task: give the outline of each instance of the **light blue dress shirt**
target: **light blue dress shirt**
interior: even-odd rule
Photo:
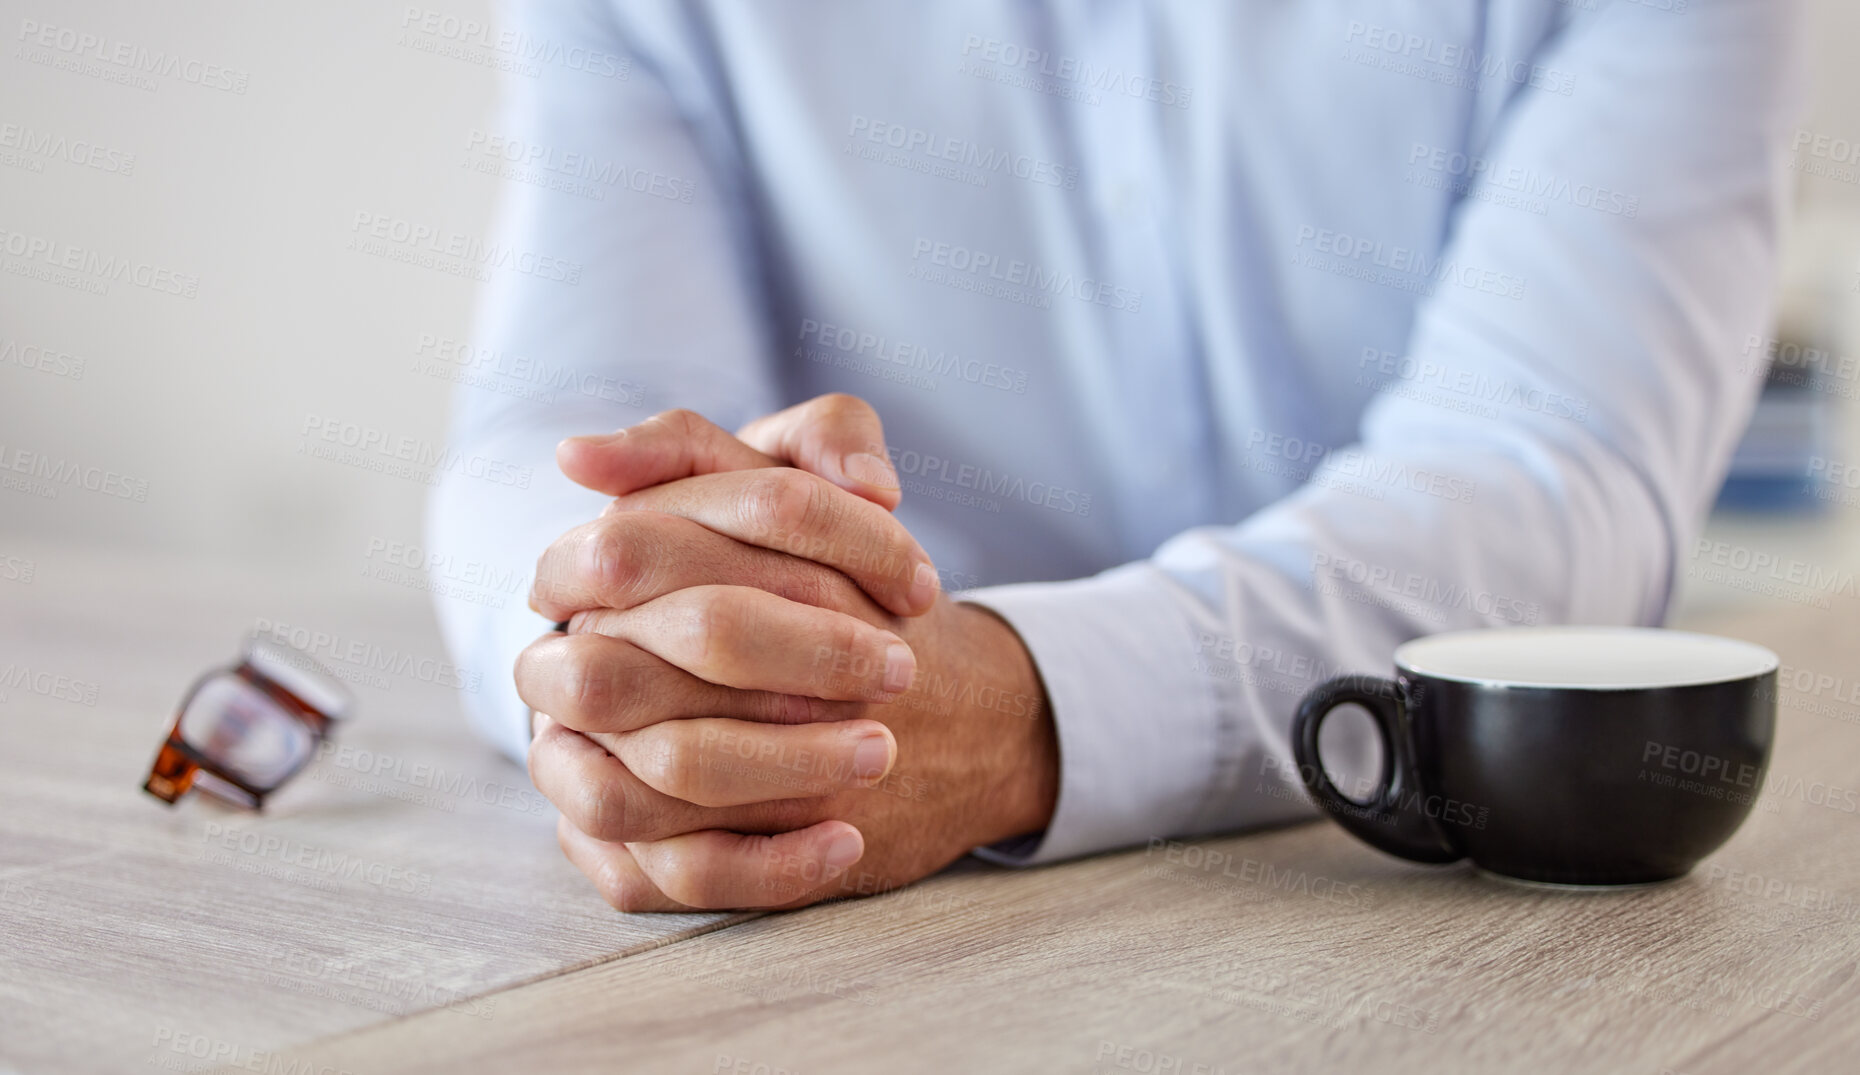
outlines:
[[[1252,0],[1230,3],[959,2],[836,4],[542,0],[512,6],[513,23],[483,47],[512,70],[504,113],[474,137],[474,151],[507,185],[499,242],[518,253],[492,269],[475,337],[430,343],[460,374],[453,443],[464,456],[533,468],[527,489],[454,468],[433,496],[429,538],[447,556],[528,571],[546,544],[602,507],[553,468],[555,442],[687,406],[728,427],[827,391],[854,393],[877,407],[906,490],[899,514],[954,588],[1005,616],[1027,643],[1049,690],[1062,754],[1062,788],[1050,829],[1017,851],[1041,862],[1146,840],[1281,822],[1311,814],[1288,760],[1287,727],[1300,694],[1332,673],[1387,670],[1397,643],[1444,629],[1529,623],[1658,623],[1752,404],[1760,375],[1739,359],[1743,339],[1766,330],[1800,61],[1794,5],[1773,0]],[[441,624],[461,664],[485,672],[474,721],[513,757],[527,750],[527,718],[507,669],[547,625],[513,599],[503,608],[440,598]]]

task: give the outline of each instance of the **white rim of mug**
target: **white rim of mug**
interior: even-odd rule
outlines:
[[[1493,628],[1448,632],[1416,638],[1396,648],[1393,662],[1399,671],[1410,676],[1491,688],[1533,689],[1601,692],[1663,690],[1741,682],[1777,672],[1781,665],[1779,656],[1768,648],[1748,641],[1703,633],[1660,628],[1569,625],[1535,627]],[[1564,683],[1485,677],[1429,671],[1411,664],[1404,653],[1417,645],[1462,637],[1487,636],[1495,633],[1530,635],[1581,633],[1590,634],[1642,635],[1656,634],[1674,638],[1699,640],[1714,645],[1730,645],[1745,648],[1753,658],[1760,656],[1767,662],[1765,667],[1732,675],[1679,681],[1602,684]]]

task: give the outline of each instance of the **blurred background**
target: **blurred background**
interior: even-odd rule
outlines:
[[[59,563],[123,560],[126,570],[178,570],[204,560],[412,606],[427,596],[380,566],[419,569],[432,551],[419,548],[425,487],[417,480],[303,455],[307,422],[344,422],[420,454],[439,451],[460,345],[470,343],[475,280],[388,258],[363,239],[374,221],[485,240],[504,178],[479,171],[500,75],[489,3],[439,0],[443,7],[327,0],[321,3],[8,3],[0,75],[0,448],[16,470],[0,487],[0,614],[10,581],[57,587]],[[1799,127],[1781,311],[1773,338],[1750,341],[1747,361],[1774,360],[1771,386],[1710,536],[1748,550],[1780,550],[1825,569],[1860,566],[1860,418],[1860,68],[1849,55],[1860,36],[1860,6],[1849,0],[1812,0],[1812,106]],[[1749,577],[1707,571],[1681,581],[1692,606],[1751,599]],[[171,72],[144,75],[93,58],[122,47],[179,57]],[[17,474],[22,452],[72,481]]]

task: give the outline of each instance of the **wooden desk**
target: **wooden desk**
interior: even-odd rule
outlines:
[[[32,583],[0,589],[0,743],[8,770],[0,787],[0,1070],[113,1072],[206,1066],[186,1048],[244,1057],[437,1006],[477,1012],[472,997],[736,921],[727,915],[620,916],[598,902],[555,847],[553,809],[531,789],[523,769],[497,757],[467,731],[457,705],[461,681],[445,660],[423,593],[367,578],[331,586],[149,561],[92,557],[39,558]],[[312,768],[274,797],[262,817],[225,809],[196,794],[171,809],[139,790],[157,745],[194,676],[235,659],[243,632],[262,621],[328,636],[318,657],[352,682],[361,710]]]
[[[1568,894],[1394,861],[1321,824],[1186,845],[1167,844],[1029,872],[967,866],[885,897],[772,916],[627,917],[610,913],[556,853],[545,816],[458,798],[455,811],[403,800],[407,783],[362,789],[306,776],[260,821],[192,805],[169,813],[135,791],[165,715],[196,667],[220,659],[255,615],[365,632],[381,644],[439,652],[416,603],[360,612],[357,595],[261,595],[226,583],[211,603],[178,606],[183,589],[128,566],[100,573],[94,607],[30,596],[29,628],[7,615],[0,668],[18,652],[105,685],[95,708],[14,694],[0,709],[15,776],[0,793],[6,911],[0,963],[0,1061],[32,1070],[240,1069],[287,1072],[627,1070],[760,1073],[993,1070],[1110,1072],[1457,1071],[1825,1072],[1850,1069],[1860,1035],[1860,704],[1860,601],[1837,596],[1830,611],[1765,602],[1686,624],[1771,645],[1787,664],[1771,787],[1734,841],[1680,883],[1607,894]],[[506,782],[523,779],[465,738],[445,688],[395,679],[342,740]],[[341,880],[261,854],[208,863],[211,824],[285,837],[431,876],[421,893],[360,879]]]

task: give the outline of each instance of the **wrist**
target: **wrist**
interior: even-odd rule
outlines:
[[[971,703],[974,717],[997,730],[996,749],[984,753],[993,760],[986,800],[996,806],[986,812],[984,830],[975,845],[983,846],[1046,829],[1055,811],[1060,781],[1058,740],[1047,693],[1032,656],[1013,627],[990,610],[978,605],[957,604],[970,622],[969,636],[984,685],[992,690],[978,688]]]

